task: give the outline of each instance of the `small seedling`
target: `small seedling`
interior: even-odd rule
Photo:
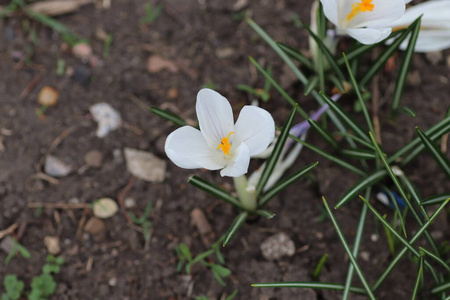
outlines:
[[[176,247],[175,250],[179,259],[177,267],[177,271],[180,272],[184,265],[186,274],[191,274],[193,266],[199,262],[211,269],[212,272],[217,281],[223,286],[227,286],[222,278],[230,276],[231,272],[227,267],[222,266],[225,262],[221,253],[220,252],[220,246],[224,239],[224,236],[222,236],[212,245],[210,249],[194,257],[193,257],[191,252],[187,245],[183,243]],[[215,254],[219,264],[214,263],[209,257],[213,254]]]
[[[143,231],[144,239],[146,241],[150,240],[151,232],[150,228],[151,228],[153,223],[149,220],[150,214],[151,214],[152,204],[150,201],[146,206],[143,214],[138,218],[135,214],[130,211],[129,214],[133,223],[141,227]]]
[[[233,293],[226,297],[224,300],[233,300],[236,296],[238,292],[238,290],[234,290]],[[211,300],[211,299],[205,296],[198,296],[194,298],[196,299],[194,300]]]
[[[31,256],[31,255],[27,249],[17,241],[18,240],[13,239],[13,245],[9,253],[4,262],[5,265],[7,266],[13,257],[18,253],[25,258],[29,259]]]
[[[146,16],[143,18],[141,18],[140,22],[146,24],[150,24],[152,23],[159,17],[163,10],[163,6],[160,2],[155,8],[151,3],[147,3],[145,6]]]
[[[241,84],[237,86],[237,89],[243,91],[247,92],[252,95],[266,102],[270,99],[270,90],[271,84],[267,79],[265,82],[264,88],[254,88],[250,86]],[[266,71],[270,75],[272,74],[272,70],[269,66]]]
[[[111,45],[113,40],[113,36],[112,34],[108,34],[104,42],[103,52],[102,54],[103,58],[107,58],[109,56],[110,52]]]

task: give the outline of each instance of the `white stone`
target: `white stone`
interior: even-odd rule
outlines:
[[[125,148],[124,150],[127,167],[128,171],[134,176],[138,178],[146,181],[158,183],[163,182],[165,178],[166,168],[166,161],[160,159],[151,153],[139,150],[129,148]]]

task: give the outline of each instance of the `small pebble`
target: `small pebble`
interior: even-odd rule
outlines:
[[[95,235],[105,230],[105,225],[103,221],[97,218],[93,217],[87,221],[85,226],[84,229],[86,232],[92,235]]]
[[[370,238],[372,242],[377,242],[379,239],[379,235],[375,234],[371,234]]]
[[[431,62],[432,65],[436,65],[441,61],[443,60],[443,52],[441,51],[436,51],[432,52],[429,52],[425,53],[425,55],[428,61]]]
[[[125,198],[124,202],[124,206],[129,209],[132,208],[136,207],[136,202],[134,198],[128,197],[126,198]]]
[[[38,95],[38,103],[45,106],[52,106],[56,105],[59,97],[59,93],[55,88],[48,86],[44,86],[40,91]]]
[[[60,253],[61,251],[61,249],[59,239],[58,237],[48,236],[47,235],[44,239],[44,243],[46,247],[48,252],[53,255],[56,255]]]
[[[44,172],[49,175],[53,177],[62,177],[66,176],[71,173],[72,169],[72,167],[59,159],[51,155],[48,155],[45,160],[44,167]]]
[[[14,245],[14,239],[10,236],[9,235],[5,237],[1,240],[0,246],[0,250],[1,249],[7,254],[9,254],[11,250]]]
[[[93,214],[97,217],[103,219],[111,217],[115,215],[118,211],[118,206],[116,202],[113,199],[109,198],[102,198],[94,202],[93,209]]]
[[[124,150],[127,167],[128,171],[134,176],[140,179],[151,182],[163,182],[165,178],[166,168],[167,162],[157,157],[151,153],[139,150],[129,148],[125,148]]]
[[[90,56],[92,55],[92,49],[90,45],[86,43],[78,43],[80,44],[76,44],[72,49],[72,52],[75,56],[79,58],[86,59]]]
[[[167,92],[167,96],[168,98],[173,100],[174,99],[178,98],[179,94],[179,93],[178,89],[174,88],[170,88]]]
[[[83,66],[79,66],[75,68],[72,76],[74,80],[78,82],[81,86],[86,87],[89,85],[91,78],[91,71],[87,68]]]
[[[294,242],[290,239],[288,235],[284,233],[278,233],[263,241],[260,247],[263,256],[268,260],[274,260],[279,259],[284,256],[293,256],[295,253],[295,246]]]
[[[98,168],[101,166],[103,158],[103,153],[97,150],[90,150],[85,156],[85,163],[90,167],[94,168]]]
[[[360,253],[360,257],[365,261],[369,261],[370,257],[370,253],[366,251],[361,251]]]
[[[98,123],[98,127],[96,133],[97,137],[102,138],[106,136],[110,132],[115,130],[121,126],[122,120],[120,114],[113,108],[107,103],[103,102],[91,106],[89,109],[94,119]]]
[[[117,278],[115,277],[113,277],[109,279],[108,284],[113,287],[117,285]]]

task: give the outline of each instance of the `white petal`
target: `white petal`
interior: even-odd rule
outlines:
[[[249,148],[250,156],[256,155],[262,153],[268,146],[274,138],[275,132],[275,126],[274,121],[270,113],[261,108],[253,106],[244,106],[241,111],[235,126],[236,137],[233,141],[239,143],[244,143]]]
[[[336,0],[320,0],[322,4],[324,13],[328,20],[333,23],[333,24],[338,25],[338,8]]]
[[[426,30],[420,31],[415,47],[414,52],[429,52],[440,51],[445,49],[450,48],[450,30],[442,31],[444,30]],[[400,50],[405,50],[407,47],[409,41],[408,37],[400,46]]]
[[[357,29],[346,29],[345,31],[351,36],[363,44],[372,44],[377,43],[383,40],[389,36],[391,32],[391,28],[381,28],[377,29],[373,28],[361,28]]]
[[[216,170],[225,167],[226,163],[223,154],[216,150],[209,147],[199,130],[189,126],[184,126],[174,131],[167,137],[165,145],[165,151],[168,157],[178,166],[185,169],[204,168],[211,170]]]
[[[210,89],[201,89],[197,96],[196,109],[200,130],[210,148],[216,149],[220,143],[222,138],[228,136],[230,132],[234,131],[234,120],[231,106],[226,98],[222,96],[218,93]]]
[[[243,175],[247,173],[250,160],[250,156],[248,147],[245,144],[241,143],[237,149],[231,161],[229,161],[224,169],[222,169],[220,173],[222,175],[220,176],[238,177]]]
[[[377,28],[388,27],[405,13],[405,5],[404,0],[372,0],[372,4],[374,5],[373,11],[358,12],[351,20],[347,20],[347,17],[353,9],[353,5],[361,1],[349,0],[342,0],[339,2],[338,13],[338,26],[342,28],[360,28],[364,27]]]
[[[421,21],[421,31],[426,30],[429,28],[433,29],[442,28],[450,28],[450,1],[446,0],[437,0],[433,1],[429,1],[415,5],[407,9],[404,15],[392,25],[395,28],[403,28],[408,26],[414,21],[421,15],[423,14]]]

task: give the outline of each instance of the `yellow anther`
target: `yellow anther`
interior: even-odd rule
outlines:
[[[229,139],[230,135],[234,133],[235,132],[230,132],[227,137],[223,137],[221,140],[221,142],[217,148],[217,149],[221,149],[224,154],[227,155],[228,155],[231,148],[231,143],[230,145]]]
[[[372,4],[372,0],[361,0],[361,3],[356,3],[352,5],[352,11],[347,15],[346,20],[349,21],[355,17],[358,14],[362,12],[370,11],[374,11],[373,10],[375,6],[376,5]]]

